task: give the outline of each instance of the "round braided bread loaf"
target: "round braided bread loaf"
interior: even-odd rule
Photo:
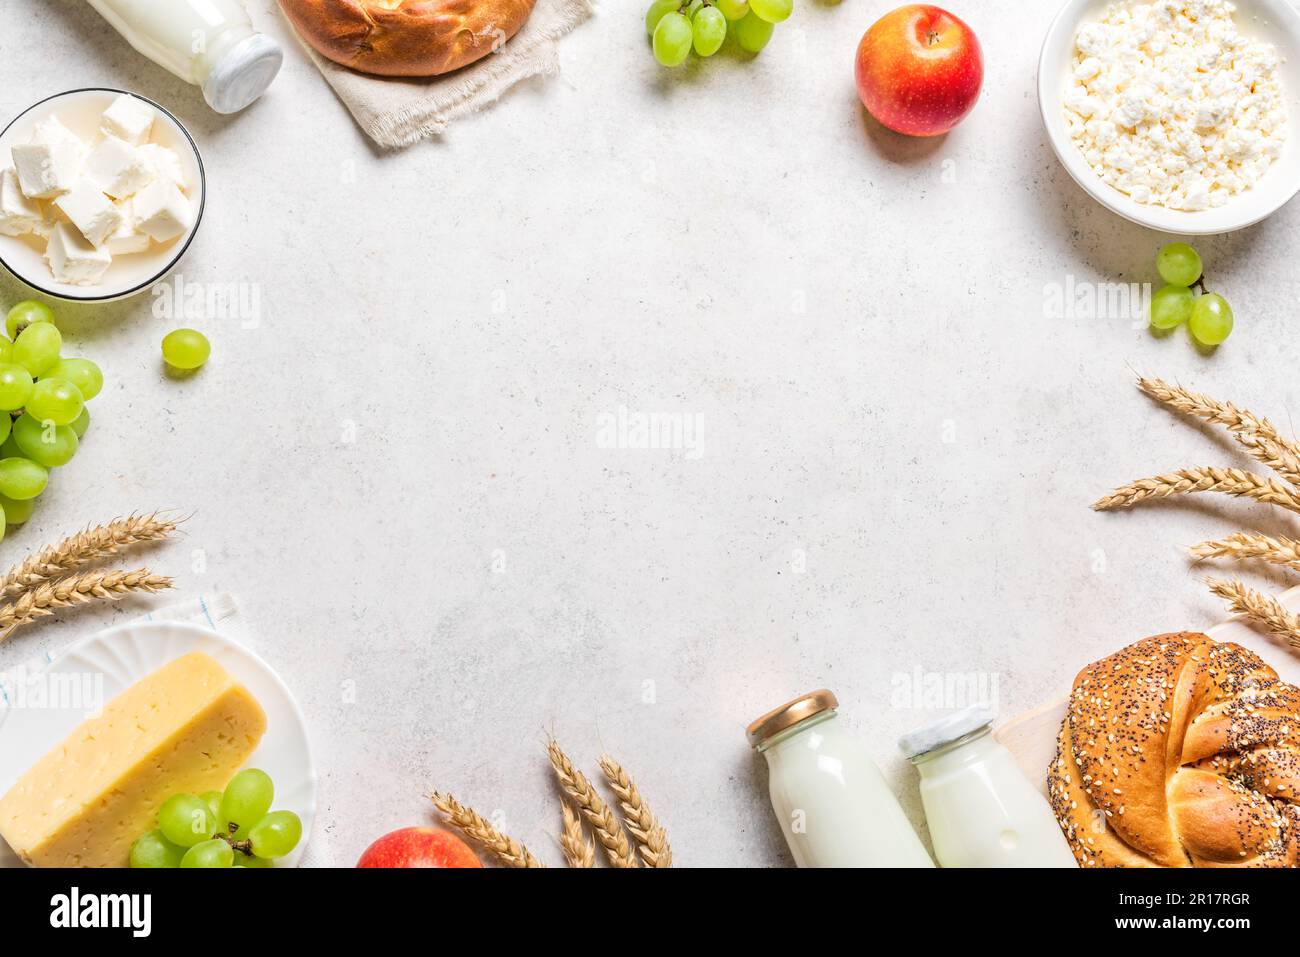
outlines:
[[[535,0],[280,0],[281,8],[307,42],[323,56],[358,71],[385,76],[428,77],[454,71],[493,52],[518,31],[532,11]]]
[[[1076,678],[1048,780],[1050,800],[1080,866],[1131,867],[1300,866],[1300,689],[1285,682],[1254,653],[1233,643],[1218,643],[1200,633],[1175,633],[1147,638],[1083,669]]]

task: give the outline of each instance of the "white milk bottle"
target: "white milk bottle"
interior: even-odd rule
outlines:
[[[959,712],[901,738],[899,744],[920,773],[920,788],[936,859],[942,867],[1066,868],[1078,866],[1047,801],[1024,775],[1010,752],[992,737],[991,728],[995,713],[979,705]]]
[[[219,113],[234,113],[249,105],[263,93],[279,71],[284,55],[278,43],[253,29],[249,16],[239,0],[87,0],[139,52],[187,82],[200,86],[209,105]]]
[[[798,867],[933,867],[933,864],[872,759],[839,723],[836,696],[824,689],[801,696],[758,718],[748,726],[749,741],[766,759],[769,769],[769,793],[779,822]]]

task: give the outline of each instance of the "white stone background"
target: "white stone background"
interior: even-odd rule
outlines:
[[[977,30],[987,59],[984,93],[969,120],[944,140],[910,142],[878,130],[857,104],[851,62],[861,32],[894,2],[804,0],[756,60],[723,55],[671,72],[654,63],[641,29],[641,1],[611,0],[562,44],[562,76],[527,82],[441,139],[390,155],[374,150],[302,53],[270,0],[252,0],[255,23],[286,45],[287,65],[266,98],[238,117],[215,116],[194,90],[138,55],[80,1],[7,0],[0,12],[0,117],[62,89],[99,84],[134,89],[173,110],[197,138],[209,172],[209,207],[181,273],[188,282],[257,284],[261,322],[198,322],[214,343],[210,365],[186,382],[162,374],[153,299],[58,311],[70,348],[98,360],[109,377],[81,455],[57,475],[32,521],[1,544],[4,564],[86,523],[166,505],[192,514],[184,538],[148,556],[187,595],[228,589],[240,598],[264,654],[296,693],[310,724],[321,781],[315,850],[344,865],[385,830],[433,821],[427,792],[445,788],[490,814],[556,864],[558,807],[542,748],[551,731],[589,773],[602,749],[621,758],[667,826],[679,865],[788,865],[766,798],[764,772],[742,733],[749,719],[799,692],[827,685],[922,831],[914,775],[895,750],[897,735],[939,714],[891,700],[896,676],[922,672],[995,675],[1004,716],[1062,694],[1080,666],[1150,632],[1208,626],[1223,615],[1178,547],[1243,526],[1295,533],[1295,523],[1237,501],[1187,501],[1110,516],[1087,506],[1113,484],[1185,465],[1242,463],[1228,444],[1151,406],[1131,385],[1137,369],[1243,402],[1289,428],[1300,385],[1292,369],[1298,205],[1237,234],[1199,241],[1211,279],[1234,303],[1239,329],[1217,355],[1200,355],[1181,334],[1159,341],[1127,319],[1050,319],[1044,291],[1069,282],[1152,282],[1160,236],[1106,213],[1067,178],[1043,137],[1033,85],[1038,48],[1056,4],[990,0],[949,4]],[[598,416],[618,409],[702,416],[703,454],[599,447]],[[42,655],[144,606],[70,614],[0,646],[0,668]],[[23,286],[2,277],[0,304],[25,297]]]

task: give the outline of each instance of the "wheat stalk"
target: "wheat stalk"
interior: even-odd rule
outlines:
[[[147,515],[133,515],[82,531],[42,550],[12,568],[0,581],[0,597],[8,597],[61,576],[73,569],[114,555],[123,548],[164,539],[176,529],[180,521],[162,517],[157,512]]]
[[[1227,428],[1249,455],[1267,465],[1295,485],[1300,485],[1300,445],[1282,437],[1268,419],[1260,417],[1229,402],[1223,402],[1159,380],[1140,377],[1137,385],[1145,394],[1174,410]]]
[[[1300,649],[1300,616],[1291,613],[1275,599],[1248,588],[1239,581],[1225,581],[1207,577],[1206,583],[1214,594],[1228,602],[1230,610],[1258,624],[1274,634],[1283,638],[1294,648]]]
[[[1145,501],[1180,494],[1203,492],[1215,492],[1242,497],[1300,512],[1300,499],[1295,491],[1274,480],[1237,468],[1223,469],[1206,467],[1179,470],[1172,473],[1141,479],[1117,489],[1092,505],[1096,511],[1130,507]]]
[[[132,571],[99,571],[75,575],[42,584],[21,594],[14,602],[0,606],[0,640],[5,639],[17,628],[54,613],[58,609],[98,600],[115,600],[130,594],[144,592],[152,593],[172,587],[171,577],[155,575],[145,568]]]
[[[520,842],[504,834],[474,810],[462,804],[449,794],[434,792],[430,797],[436,807],[446,815],[451,823],[469,837],[487,849],[504,865],[515,868],[540,868],[545,866]]]
[[[572,868],[594,868],[594,845],[585,836],[581,819],[566,800],[561,800],[563,827],[559,842],[568,866]]]
[[[1277,537],[1239,532],[1222,539],[1203,542],[1190,547],[1191,554],[1200,559],[1225,557],[1237,560],[1262,559],[1270,563],[1300,570],[1300,542],[1286,537]]]
[[[658,822],[641,796],[635,784],[617,761],[610,756],[601,756],[599,763],[610,787],[618,797],[627,828],[638,845],[639,852],[646,866],[653,868],[666,868],[672,866],[672,852],[667,840],[665,830]]]
[[[548,755],[563,791],[574,803],[593,830],[596,840],[603,847],[611,865],[620,868],[633,868],[637,866],[637,858],[631,847],[626,833],[613,812],[600,797],[582,772],[576,769],[555,740],[550,739],[547,746]]]

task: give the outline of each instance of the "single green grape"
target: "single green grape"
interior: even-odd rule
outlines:
[[[1218,294],[1208,293],[1196,298],[1188,323],[1190,332],[1194,339],[1203,345],[1216,346],[1224,342],[1232,332],[1234,324],[1233,311],[1225,299]]]
[[[1162,278],[1171,285],[1191,286],[1202,275],[1203,269],[1201,257],[1195,248],[1184,242],[1174,242],[1164,246],[1159,252],[1157,258],[1157,269]]]
[[[69,426],[76,434],[78,439],[82,438],[90,425],[91,417],[88,408],[83,408],[81,414]]]
[[[180,866],[184,850],[166,839],[160,830],[154,830],[143,835],[134,842],[130,850],[129,862],[131,868],[175,868]]]
[[[665,15],[656,27],[653,37],[653,51],[656,59],[662,66],[675,67],[685,61],[692,48],[692,28],[689,20],[680,13],[673,12]]]
[[[77,419],[84,407],[83,397],[79,389],[72,383],[62,379],[47,378],[36,381],[31,395],[26,404],[26,412],[42,421],[50,421],[57,425],[68,425]]]
[[[162,355],[168,365],[181,370],[190,370],[199,368],[208,360],[210,353],[210,343],[202,333],[192,329],[178,329],[167,334],[162,341]]]
[[[233,859],[234,853],[229,843],[218,838],[202,841],[190,847],[185,853],[180,863],[180,868],[227,868],[233,866]]]
[[[43,466],[25,457],[8,457],[0,459],[0,494],[16,500],[27,500],[35,497],[43,492],[48,481],[48,470]]]
[[[296,847],[301,837],[301,822],[295,812],[280,810],[270,812],[251,828],[248,835],[254,855],[264,859],[273,859],[286,856]]]
[[[31,373],[24,367],[15,363],[0,364],[0,411],[14,411],[24,407],[33,390],[33,379]]]
[[[26,368],[34,377],[39,376],[50,368],[58,361],[62,343],[62,337],[59,331],[52,323],[40,322],[27,327],[15,340],[12,356],[14,362]]]
[[[271,868],[275,866],[272,860],[265,859],[240,852],[234,854],[234,867],[255,868]]]
[[[735,22],[734,29],[737,42],[744,51],[754,54],[761,52],[770,40],[775,26],[770,22],[758,17],[752,9],[740,20]]]
[[[207,805],[211,814],[213,819],[218,822],[218,829],[220,829],[220,804],[222,796],[222,792],[215,790],[211,790],[198,795]]]
[[[16,304],[8,310],[5,327],[8,337],[12,340],[28,326],[34,323],[43,322],[53,324],[55,320],[54,315],[49,306],[33,300],[26,300]]]
[[[56,425],[52,422],[39,420],[29,413],[13,421],[13,434],[15,442],[25,457],[47,468],[62,467],[75,456],[79,445],[78,437],[72,427],[65,425]]]
[[[681,5],[680,0],[654,0],[647,11],[645,21],[647,35],[652,36],[660,20],[668,13],[677,11]]]
[[[3,513],[5,521],[8,526],[20,525],[26,522],[34,511],[38,499],[16,500],[0,494],[0,509]]]
[[[158,817],[159,828],[168,840],[179,846],[189,848],[212,837],[216,830],[216,821],[204,800],[194,794],[177,794],[167,799],[160,809]],[[1,467],[5,460],[0,460]]]
[[[1188,287],[1176,285],[1161,287],[1152,297],[1150,307],[1150,325],[1157,329],[1171,329],[1187,320],[1191,314],[1195,296]]]
[[[227,829],[231,822],[238,824],[241,837],[254,825],[266,816],[274,799],[274,788],[272,780],[263,770],[249,767],[239,772],[231,779],[222,795],[217,819],[222,829]]]
[[[696,53],[702,57],[708,57],[717,52],[725,39],[727,28],[727,20],[721,11],[715,6],[704,6],[692,18],[693,46]]]
[[[84,401],[88,402],[101,392],[104,380],[102,372],[96,363],[88,359],[72,357],[59,359],[52,367],[42,374],[41,378],[59,378],[73,383],[81,393]]]
[[[793,0],[749,0],[749,8],[755,15],[772,24],[779,23],[785,20],[791,15],[793,8]]]
[[[742,19],[749,11],[749,5],[747,0],[714,0],[714,4],[723,14],[728,21],[736,21]]]

